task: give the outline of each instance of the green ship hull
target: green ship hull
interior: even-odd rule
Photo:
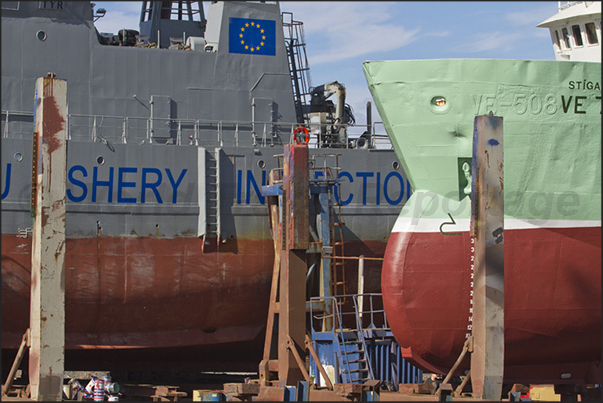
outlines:
[[[601,350],[601,63],[508,60],[451,59],[439,60],[366,62],[363,66],[368,85],[389,136],[412,186],[413,194],[400,213],[387,246],[382,274],[382,288],[385,308],[393,331],[409,359],[426,370],[445,373],[455,361],[471,328],[470,302],[469,237],[472,145],[474,117],[491,113],[503,117],[504,137],[505,313],[505,381],[570,382],[599,379]],[[560,371],[574,374],[571,378],[559,379]],[[462,236],[445,236],[457,232]]]

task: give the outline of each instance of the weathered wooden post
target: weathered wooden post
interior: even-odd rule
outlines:
[[[474,123],[472,193],[472,209],[471,226],[474,257],[472,264],[474,283],[473,292],[473,351],[471,357],[471,377],[474,397],[491,400],[501,400],[504,365],[504,229],[503,142],[503,119],[490,114],[489,116],[476,116]]]
[[[65,249],[65,201],[67,146],[66,142],[67,126],[67,81],[55,78],[50,73],[47,77],[39,78],[36,83],[35,110],[35,123],[33,143],[31,209],[34,218],[31,278],[29,380],[32,399],[42,401],[62,401],[63,385],[65,334],[65,269],[64,265]]]

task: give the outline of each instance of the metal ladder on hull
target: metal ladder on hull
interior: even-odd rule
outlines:
[[[347,295],[345,272],[345,260],[340,258],[344,256],[344,241],[342,228],[345,224],[342,219],[341,209],[342,205],[334,196],[334,192],[338,192],[339,185],[333,187],[329,193],[329,214],[330,218],[329,222],[331,234],[332,255],[331,262],[332,284],[333,284],[332,295]],[[344,298],[337,301],[340,306],[346,302],[347,298]]]
[[[220,204],[220,148],[215,148],[213,155],[210,151],[206,151],[205,170],[206,181],[205,192],[206,220],[206,230],[203,236],[203,242],[202,251],[205,252],[206,240],[215,236],[216,240],[216,249],[218,251],[221,240]]]
[[[298,123],[304,123],[304,113],[307,106],[309,106],[309,100],[311,83],[305,45],[303,23],[299,21],[294,21],[292,13],[288,12],[282,12],[283,29],[285,36],[285,42],[290,73],[293,87],[296,115]]]

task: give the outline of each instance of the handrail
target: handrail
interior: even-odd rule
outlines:
[[[113,142],[128,143],[154,143],[154,137],[161,137],[165,140],[166,136],[157,136],[156,130],[161,128],[162,134],[167,133],[167,138],[178,145],[198,145],[202,143],[217,141],[217,145],[223,146],[227,143],[236,146],[240,146],[242,133],[249,130],[253,146],[268,147],[280,143],[294,143],[293,132],[300,124],[295,122],[251,121],[186,119],[159,118],[103,115],[69,114],[67,123],[70,141],[77,141],[97,141],[97,132]],[[15,117],[31,117],[33,122],[33,113],[28,112],[3,110],[1,120],[3,125],[2,136],[7,139],[15,132],[12,125],[19,124],[29,124],[29,121],[14,121]],[[341,127],[347,130],[352,126],[312,123],[306,125],[312,133],[320,133],[325,131],[321,128],[336,128]],[[392,147],[387,135],[376,134],[373,128],[371,132],[372,144]],[[309,143],[309,148],[331,148],[327,142],[323,144],[320,135],[313,134]],[[339,144],[340,149],[350,148],[350,140],[354,140],[348,132],[344,137],[345,142]],[[202,136],[203,132],[207,133],[214,132],[217,136],[216,140],[211,140],[211,137]],[[258,136],[256,129],[258,124],[263,125],[262,134]],[[355,125],[353,130],[362,130],[365,125]],[[281,135],[289,131],[288,140]],[[188,144],[183,140],[189,138]]]
[[[381,293],[365,293],[361,294],[349,294],[333,296],[325,296],[311,297],[311,301],[325,301],[325,304],[332,303],[334,308],[339,305],[336,303],[342,301],[345,299],[352,298],[355,302],[353,312],[341,312],[341,318],[348,315],[354,315],[358,318],[359,310],[357,301],[359,297],[368,298],[370,308],[368,311],[363,309],[363,316],[369,315],[370,321],[370,325],[367,329],[371,329],[390,330],[388,323],[386,314],[384,309],[375,309],[374,304],[374,300],[383,298]],[[327,315],[319,314],[314,315],[314,314],[311,308],[312,319],[321,320],[328,317],[332,317],[334,314]],[[379,322],[375,319],[382,319],[383,325],[377,329],[375,323]],[[316,332],[314,325],[314,321],[312,321],[312,331]]]
[[[578,4],[583,3],[583,1],[566,1],[564,5],[561,1],[558,1],[558,10],[561,11],[568,8]]]
[[[365,358],[367,361],[367,365],[369,372],[369,377],[371,380],[375,378],[373,372],[372,367],[369,363],[371,362],[371,358],[369,355],[369,351],[366,345],[364,334],[364,329],[361,322],[361,319],[358,313],[359,313],[357,296],[354,296],[353,300],[356,314],[356,324],[357,328],[356,330],[362,343],[363,349],[365,353]],[[371,299],[371,308],[372,306],[372,297]],[[371,310],[371,318],[372,316],[372,308]]]
[[[322,324],[326,318],[332,317],[336,319],[332,325],[331,329],[323,329],[323,331],[329,331],[332,335],[333,340],[339,340],[341,337],[341,342],[345,347],[346,337],[346,332],[355,332],[358,338],[357,342],[361,343],[367,363],[371,362],[370,353],[365,340],[365,331],[370,330],[389,330],[386,315],[384,309],[375,309],[373,302],[374,298],[382,298],[382,294],[378,293],[367,293],[363,294],[350,294],[334,296],[312,297],[311,301],[324,301],[325,305],[329,303],[332,305],[331,314],[322,314],[314,315],[313,308],[314,304],[310,304],[311,324],[312,335],[317,332],[314,326],[314,321],[319,320]],[[345,367],[341,374],[343,383],[353,382],[350,371],[348,351],[344,346],[343,350],[341,346],[337,341],[337,354],[340,359],[339,364]],[[339,303],[351,297],[353,301],[353,312],[343,312]],[[355,329],[344,329],[344,316],[354,314]],[[358,302],[360,297],[368,297],[370,307],[368,312],[359,306]],[[365,328],[362,324],[359,313],[361,308],[364,314],[368,314],[370,318],[370,325]],[[382,315],[383,321],[383,327],[379,328],[375,326],[375,317],[377,314]],[[371,365],[366,365],[370,379],[374,379],[374,373]],[[335,335],[337,330],[340,335]]]
[[[349,361],[348,352],[345,346],[345,336],[343,328],[343,321],[340,310],[339,311],[338,307],[336,302],[332,312],[336,313],[337,317],[337,323],[339,328],[339,332],[341,339],[341,343],[339,341],[336,343],[340,359],[340,363],[345,365],[347,371],[342,371],[342,375],[347,373],[349,379],[343,379],[343,383],[349,383],[346,381],[351,381]],[[335,326],[333,326],[333,339],[336,340],[335,330]],[[344,344],[343,355],[342,356],[341,345]],[[343,360],[343,356],[345,356],[345,364],[344,364]]]

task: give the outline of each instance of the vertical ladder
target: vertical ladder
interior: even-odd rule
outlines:
[[[216,148],[213,154],[208,151],[206,155],[206,192],[205,196],[206,200],[206,224],[207,226],[203,241],[204,247],[206,238],[216,237],[216,250],[219,249],[221,229],[220,214],[220,148]]]
[[[342,205],[334,196],[334,192],[339,190],[339,184],[336,188],[331,186],[329,194],[329,214],[330,218],[329,225],[330,225],[332,250],[331,267],[333,290],[332,296],[344,295],[347,294],[345,272],[345,260],[340,258],[344,256],[344,242],[342,226],[345,225],[342,219],[341,209]],[[341,305],[346,302],[346,298],[337,299],[337,304]]]
[[[310,102],[310,93],[311,83],[307,58],[305,47],[305,41],[302,21],[294,21],[291,12],[282,12],[282,21],[290,73],[292,82],[297,122],[304,123],[304,111]]]

